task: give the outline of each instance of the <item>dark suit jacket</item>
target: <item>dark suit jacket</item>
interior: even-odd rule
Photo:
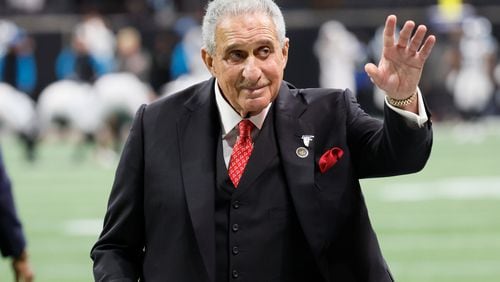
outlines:
[[[1,150],[0,153],[0,249],[3,256],[18,257],[25,248],[25,240],[20,222],[17,216],[11,189],[11,184],[6,172],[3,162]]]
[[[91,252],[94,263],[94,274],[97,281],[136,281],[139,276],[146,281],[214,281],[215,259],[214,203],[216,146],[220,140],[220,122],[213,92],[214,79],[190,87],[177,94],[140,108],[137,114],[116,173],[101,236]],[[294,207],[308,244],[326,281],[392,281],[370,223],[358,180],[365,177],[387,176],[415,172],[423,168],[430,153],[432,138],[430,121],[422,128],[412,127],[398,114],[386,109],[384,123],[365,114],[348,91],[320,89],[296,89],[283,82],[276,102],[275,126],[280,156]],[[338,163],[324,173],[319,172],[318,161],[322,154],[332,147],[342,148],[344,154]],[[315,135],[309,147],[309,155],[305,158],[297,157],[296,148],[304,146],[301,135]]]

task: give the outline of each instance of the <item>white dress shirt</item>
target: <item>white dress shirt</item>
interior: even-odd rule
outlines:
[[[227,168],[229,163],[231,154],[239,132],[237,125],[243,119],[224,98],[218,86],[218,83],[216,79],[215,88],[216,102],[220,115],[222,126],[222,141],[224,160]],[[260,131],[272,103],[271,103],[258,114],[247,118],[255,125],[251,132],[252,140],[254,140]]]

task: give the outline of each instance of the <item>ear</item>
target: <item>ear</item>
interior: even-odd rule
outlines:
[[[285,38],[285,40],[284,45],[282,49],[283,63],[283,69],[285,68],[287,63],[289,51],[289,38]]]
[[[201,50],[201,55],[202,59],[210,73],[213,75],[211,76],[215,76],[215,72],[213,66],[213,58],[204,47]]]

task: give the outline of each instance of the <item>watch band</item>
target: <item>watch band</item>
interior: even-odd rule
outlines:
[[[416,96],[417,96],[417,92],[414,92],[412,95],[407,98],[403,99],[395,99],[391,97],[388,96],[388,100],[389,104],[393,106],[398,107],[406,106],[410,104],[414,101]]]

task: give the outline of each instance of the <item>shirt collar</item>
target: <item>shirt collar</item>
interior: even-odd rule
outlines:
[[[218,80],[216,79],[214,87],[216,99],[216,103],[219,111],[222,124],[223,132],[223,136],[230,132],[242,119],[241,117],[224,98],[218,86]],[[260,130],[268,113],[272,103],[268,103],[270,104],[265,108],[258,114],[249,118],[248,119]]]

